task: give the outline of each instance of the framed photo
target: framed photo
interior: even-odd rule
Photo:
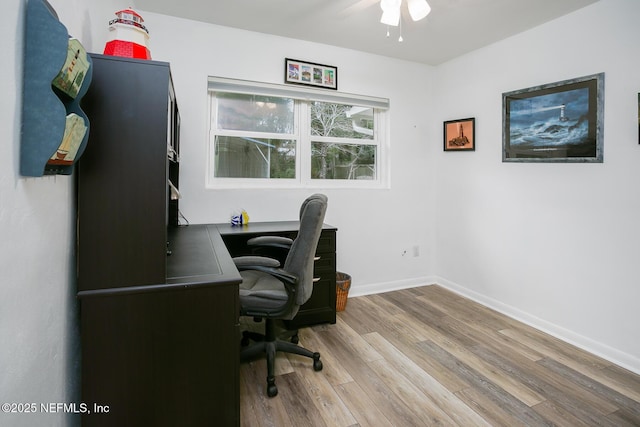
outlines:
[[[475,150],[475,118],[466,118],[457,120],[445,121],[443,133],[444,137],[444,151],[471,151]]]
[[[604,73],[503,93],[503,162],[590,162],[599,163],[603,162]]]
[[[288,58],[285,58],[285,83],[305,85],[336,90],[337,90],[337,67],[314,63],[306,62]]]

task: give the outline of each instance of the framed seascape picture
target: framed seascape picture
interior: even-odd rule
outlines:
[[[476,146],[475,129],[475,118],[465,118],[467,119],[462,119],[447,121],[444,122],[444,127],[443,131],[444,139],[444,151],[474,151]]]
[[[337,67],[326,65],[301,61],[289,58],[285,58],[285,83],[305,85],[317,87],[337,90]]]
[[[603,162],[603,135],[604,73],[503,93],[503,162]]]

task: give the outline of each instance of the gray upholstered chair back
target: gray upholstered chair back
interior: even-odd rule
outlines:
[[[285,271],[295,274],[299,278],[296,299],[296,305],[303,305],[310,297],[313,290],[313,279],[314,261],[316,250],[322,227],[327,206],[327,197],[322,194],[314,194],[306,199],[301,206],[300,215],[300,227],[296,238],[293,243],[283,266]]]

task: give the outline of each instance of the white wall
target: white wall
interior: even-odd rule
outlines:
[[[433,162],[427,138],[429,122],[425,105],[430,90],[432,69],[428,66],[307,42],[238,30],[141,11],[150,34],[151,53],[154,60],[170,61],[181,114],[181,210],[191,223],[228,222],[233,210],[245,208],[253,221],[296,220],[300,204],[305,197],[315,191],[325,192],[330,199],[326,222],[338,228],[338,269],[353,275],[352,295],[367,289],[387,289],[390,282],[398,283],[425,284],[432,273],[433,243]],[[283,84],[285,57],[335,65],[338,69],[338,83],[340,91],[390,98],[391,107],[391,190],[333,190],[318,188],[279,190],[205,190],[207,143],[207,76],[218,76]],[[413,257],[412,246],[419,246],[419,256]]]
[[[437,153],[436,220],[436,271],[443,283],[466,294],[640,372],[640,271],[637,266],[640,258],[640,167],[640,149],[637,124],[640,58],[638,54],[640,3],[636,0],[601,0],[593,5],[522,34],[437,67],[433,101],[440,106],[432,122],[476,116],[477,150],[472,153]],[[502,163],[502,93],[601,72],[605,75],[604,164],[558,164]]]
[[[0,138],[4,146],[0,162],[0,337],[0,402],[42,403],[79,402],[79,349],[74,275],[75,269],[74,246],[75,221],[73,178],[66,176],[35,178],[24,178],[19,175],[19,158],[24,18],[27,1],[21,0],[3,5],[4,22],[0,29],[0,50],[3,54],[2,77],[0,83]],[[52,5],[69,31],[89,49],[101,49],[106,39],[107,23],[114,11],[126,6],[126,2],[111,0],[92,0],[88,6],[86,1],[51,0]],[[13,426],[54,425],[66,426],[77,423],[79,418],[65,414],[10,414],[0,413],[0,424]]]

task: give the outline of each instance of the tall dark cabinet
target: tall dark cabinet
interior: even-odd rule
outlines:
[[[78,276],[81,290],[88,290],[158,283],[164,282],[166,269],[167,229],[170,215],[169,206],[177,210],[177,206],[169,203],[170,195],[168,184],[170,169],[178,169],[178,162],[169,159],[168,150],[177,134],[177,105],[173,91],[169,64],[165,63],[99,55],[93,55],[95,78],[82,104],[91,118],[92,127],[88,146],[79,165],[78,202],[79,233]]]
[[[238,274],[216,230],[197,226],[177,227],[177,200],[172,200],[169,179],[178,188],[179,148],[179,117],[169,63],[99,55],[93,55],[93,80],[82,104],[91,121],[91,131],[84,155],[78,163],[77,184],[78,223],[77,268],[80,310],[82,359],[82,401],[88,404],[88,412],[82,415],[83,426],[146,425],[160,426],[191,425],[239,425]]]

